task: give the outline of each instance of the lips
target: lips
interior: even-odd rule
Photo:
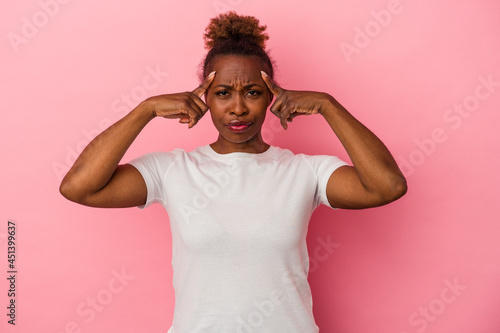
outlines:
[[[239,133],[246,131],[252,123],[253,122],[241,121],[237,120],[233,120],[226,124],[226,125],[232,132]]]
[[[230,126],[248,126],[253,123],[251,122],[235,120],[230,121],[228,124],[225,125]]]

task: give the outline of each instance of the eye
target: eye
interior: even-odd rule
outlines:
[[[229,92],[225,90],[222,90],[215,93],[217,96],[226,96],[230,93]]]
[[[253,97],[257,97],[257,96],[261,95],[261,92],[257,90],[252,90],[248,92],[249,95]]]

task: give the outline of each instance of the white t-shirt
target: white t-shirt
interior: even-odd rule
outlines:
[[[322,204],[330,207],[326,194],[326,185],[333,170],[347,164],[335,156],[295,154],[288,150],[273,146],[259,154],[238,152],[226,154],[216,153],[209,144],[187,152],[181,149],[148,154],[129,162],[140,171],[147,185],[147,201],[143,208],[153,203],[161,203],[167,211],[171,225],[175,300],[174,318],[170,333],[313,333],[319,331],[313,316],[311,291],[307,279],[309,263],[306,241],[309,220],[315,208]]]

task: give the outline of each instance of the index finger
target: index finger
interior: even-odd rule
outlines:
[[[264,71],[261,71],[261,75],[268,88],[271,92],[273,95],[278,96],[285,90],[276,84],[274,82]]]
[[[215,75],[216,72],[214,71],[207,76],[201,85],[192,91],[194,94],[201,98],[205,93],[208,89],[214,79]]]

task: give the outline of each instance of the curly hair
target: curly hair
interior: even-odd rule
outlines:
[[[204,36],[205,44],[205,48],[209,50],[203,62],[203,66],[200,75],[200,82],[212,71],[211,67],[213,61],[217,56],[230,55],[253,56],[259,58],[266,69],[267,74],[272,78],[274,77],[274,64],[265,50],[266,42],[270,37],[264,32],[268,26],[259,26],[259,20],[251,16],[241,16],[234,12],[228,12],[211,19],[210,24],[206,27]]]

